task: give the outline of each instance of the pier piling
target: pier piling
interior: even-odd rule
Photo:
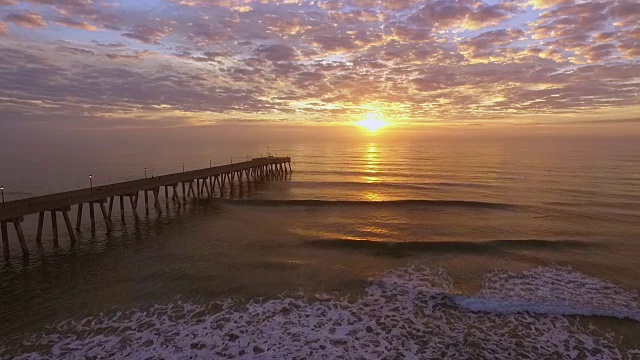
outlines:
[[[79,203],[78,205],[76,223],[76,229],[80,231],[81,223],[83,208],[83,203]]]
[[[21,224],[22,218],[18,219],[13,219],[14,228],[18,237],[19,242],[23,255],[25,258],[29,257],[29,252],[26,243]]]
[[[58,231],[57,222],[56,211],[54,210],[50,212],[52,227],[52,233],[54,246],[57,247],[59,246]]]
[[[121,222],[125,223],[125,210],[124,197],[125,196],[121,195],[119,197],[120,212],[121,218]]]
[[[10,257],[10,251],[8,239],[8,233],[7,224],[5,221],[1,221],[3,222],[0,222],[0,227],[2,238],[3,248],[3,252],[5,260],[8,260]]]
[[[67,230],[70,239],[70,243],[72,247],[75,246],[76,242],[76,237],[74,229],[72,227],[68,213],[68,211],[71,209],[69,208],[59,210],[62,212],[63,217]]]
[[[39,213],[38,225],[37,230],[36,242],[39,246],[41,243],[42,233],[43,229],[45,213],[44,211],[40,212]]]

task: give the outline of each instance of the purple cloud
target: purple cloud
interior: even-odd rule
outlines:
[[[255,50],[255,54],[260,57],[262,57],[267,60],[276,62],[279,61],[292,61],[296,60],[297,56],[296,52],[294,48],[288,45],[276,44],[272,45],[264,45],[260,46]]]
[[[34,12],[28,12],[24,13],[10,13],[5,17],[5,21],[12,23],[20,27],[31,29],[46,27],[47,23],[43,19],[41,15]]]
[[[126,32],[121,34],[122,36],[137,40],[144,43],[151,44],[160,44],[163,38],[171,33],[171,29],[167,27],[157,27],[146,25],[135,25],[130,32]]]
[[[76,29],[90,31],[96,31],[98,30],[95,26],[91,25],[85,21],[80,21],[68,18],[59,18],[56,22],[56,24]]]

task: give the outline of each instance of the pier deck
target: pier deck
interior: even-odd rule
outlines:
[[[77,206],[76,229],[80,227],[84,204],[89,205],[92,229],[95,228],[94,203],[98,206],[108,230],[111,230],[111,217],[115,199],[119,198],[122,220],[124,221],[125,196],[136,217],[139,194],[144,193],[146,212],[149,208],[149,192],[154,196],[154,206],[160,210],[159,199],[160,189],[164,187],[165,198],[168,204],[169,199],[179,202],[180,194],[186,202],[187,197],[213,197],[216,187],[221,196],[226,186],[232,187],[236,180],[240,184],[244,178],[248,181],[264,181],[284,177],[291,171],[290,158],[269,156],[237,163],[117,183],[11,201],[0,204],[0,227],[5,258],[9,259],[8,223],[13,223],[24,257],[29,255],[21,225],[24,217],[33,214],[39,214],[36,242],[40,243],[45,212],[51,213],[54,245],[57,245],[58,238],[56,212],[61,212],[72,244],[75,245],[76,237],[68,214],[72,206]],[[108,208],[104,205],[108,203]]]

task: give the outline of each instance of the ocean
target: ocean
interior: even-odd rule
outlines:
[[[36,216],[24,220],[32,257],[25,263],[12,237],[12,261],[0,260],[0,358],[33,359],[135,358],[348,359],[640,359],[640,142],[631,138],[600,137],[414,138],[402,141],[367,135],[355,141],[311,139],[225,141],[223,136],[196,135],[172,142],[167,134],[150,139],[143,136],[63,135],[50,138],[45,143],[7,138],[0,150],[6,200],[89,186],[87,176],[90,172],[97,184],[141,178],[145,167],[153,175],[205,167],[267,154],[292,157],[292,174],[284,180],[249,184],[211,199],[190,201],[180,209],[172,203],[160,213],[139,211],[141,220],[121,222],[117,206],[114,212],[115,231],[107,234],[100,221],[95,235],[84,222],[77,247],[71,249],[63,231],[59,249],[53,246],[46,226],[41,248],[34,243]]]

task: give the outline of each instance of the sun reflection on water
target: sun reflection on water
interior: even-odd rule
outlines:
[[[384,201],[385,199],[379,194],[374,192],[368,191],[362,194],[362,200],[367,201]]]
[[[365,174],[362,178],[362,181],[369,184],[375,183],[379,183],[381,180],[378,175],[380,172],[380,156],[379,147],[375,144],[368,144],[363,151],[362,159],[363,167],[361,171]],[[378,193],[373,191],[367,190],[359,196],[362,201],[384,201],[384,198]]]
[[[363,171],[369,174],[374,174],[379,172],[378,168],[379,166],[379,154],[375,145],[369,145],[364,157],[364,161],[366,165]],[[377,182],[378,178],[374,176],[370,175],[364,178],[365,182],[370,183]]]

